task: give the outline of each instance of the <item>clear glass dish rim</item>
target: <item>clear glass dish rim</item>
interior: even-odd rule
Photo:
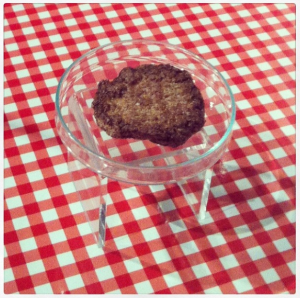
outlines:
[[[65,71],[59,81],[55,97],[55,101],[56,113],[58,116],[59,120],[71,139],[73,139],[83,150],[88,152],[96,157],[108,162],[122,167],[136,169],[147,169],[151,170],[155,169],[159,170],[181,167],[197,162],[208,156],[218,149],[226,140],[229,136],[232,130],[235,121],[236,113],[236,107],[234,98],[233,94],[229,85],[221,73],[210,63],[200,56],[190,51],[175,45],[164,42],[146,39],[127,39],[129,40],[124,40],[106,44],[95,48],[91,50],[84,54],[73,62]],[[196,60],[203,62],[209,66],[212,70],[218,74],[225,85],[230,96],[231,106],[231,115],[230,122],[227,128],[225,133],[219,141],[214,144],[208,151],[201,155],[190,160],[177,164],[170,165],[166,166],[145,166],[141,165],[139,166],[121,162],[115,161],[97,153],[93,151],[81,143],[72,133],[64,121],[60,109],[59,101],[60,103],[59,95],[62,83],[64,79],[72,68],[77,64],[83,59],[94,52],[107,47],[112,46],[119,44],[123,44],[125,43],[141,43],[161,45],[166,47],[175,49],[184,53],[192,57]]]

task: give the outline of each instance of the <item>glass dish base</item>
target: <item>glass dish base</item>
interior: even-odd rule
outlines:
[[[68,165],[69,171],[87,220],[89,222],[90,228],[96,242],[101,249],[105,244],[107,210],[111,202],[110,187],[115,180],[103,176],[93,171],[88,168],[78,160],[74,158],[72,154],[68,151]],[[199,225],[203,219],[204,221],[212,176],[212,168],[209,168],[204,171],[200,172],[194,177],[182,180],[176,183],[186,201],[181,205],[187,204],[196,218]],[[161,215],[160,218],[165,222],[169,222],[173,220],[177,220],[180,215],[174,215],[176,212],[176,206],[168,197],[167,191],[162,196],[160,191],[165,185],[159,184],[149,186],[142,184],[133,184],[117,181],[118,184],[125,189],[130,189],[131,194],[129,199],[133,196],[145,195],[151,191],[151,196],[157,196],[155,201],[152,200],[153,208]],[[120,200],[128,200],[120,191]],[[170,210],[172,210],[172,216],[170,216]]]

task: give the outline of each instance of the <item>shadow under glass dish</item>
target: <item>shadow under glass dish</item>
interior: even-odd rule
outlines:
[[[77,60],[66,70],[59,83],[56,96],[56,124],[58,132],[64,144],[67,148],[69,158],[68,162],[71,175],[89,221],[97,241],[101,247],[104,243],[104,234],[99,233],[99,229],[105,230],[106,202],[105,198],[107,178],[137,185],[153,185],[171,183],[179,183],[188,201],[188,196],[185,189],[181,184],[186,184],[189,179],[204,180],[204,185],[199,189],[198,202],[199,207],[195,208],[195,214],[199,216],[199,209],[202,205],[202,214],[206,207],[208,193],[212,167],[220,158],[226,149],[231,136],[232,127],[235,119],[235,105],[233,96],[228,85],[219,72],[206,61],[194,54],[179,47],[159,42],[143,40],[134,40],[114,43],[92,50]],[[113,139],[96,125],[92,103],[99,81],[106,79],[113,80],[124,67],[136,67],[143,64],[172,64],[178,68],[189,72],[203,97],[205,108],[205,125],[199,132],[195,134],[182,146],[175,148],[155,144],[147,140],[125,139]],[[93,210],[93,216],[88,214]],[[97,190],[93,189],[100,185]]]

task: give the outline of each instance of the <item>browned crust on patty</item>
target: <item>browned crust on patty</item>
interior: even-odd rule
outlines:
[[[153,65],[149,64],[145,64],[135,68],[126,67],[120,72],[119,76],[112,81],[104,80],[99,83],[97,91],[92,104],[96,121],[99,127],[112,137],[119,138],[147,139],[155,143],[166,146],[176,147],[185,143],[191,136],[202,128],[204,124],[204,104],[202,96],[198,89],[194,84],[190,74],[187,71],[176,68],[168,64]]]

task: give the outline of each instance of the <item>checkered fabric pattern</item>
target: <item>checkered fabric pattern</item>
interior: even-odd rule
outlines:
[[[4,261],[4,290],[6,294],[17,293],[27,294],[40,293],[98,293],[170,293],[174,294],[197,293],[295,293],[295,74],[295,4],[67,4],[4,4]],[[57,134],[54,121],[55,111],[54,100],[58,82],[64,71],[73,61],[91,49],[114,41],[143,38],[170,42],[200,55],[216,67],[227,80],[235,96],[237,111],[232,140],[224,157],[214,168],[205,222],[197,226],[187,205],[173,221],[165,224],[160,216],[174,213],[176,204],[182,202],[182,192],[177,185],[168,185],[157,188],[148,187],[148,194],[136,194],[135,186],[125,187],[114,181],[108,182],[109,198],[106,247],[103,251],[96,245],[67,169],[67,151]],[[165,213],[157,213],[151,192],[166,195],[169,199],[158,203]]]

